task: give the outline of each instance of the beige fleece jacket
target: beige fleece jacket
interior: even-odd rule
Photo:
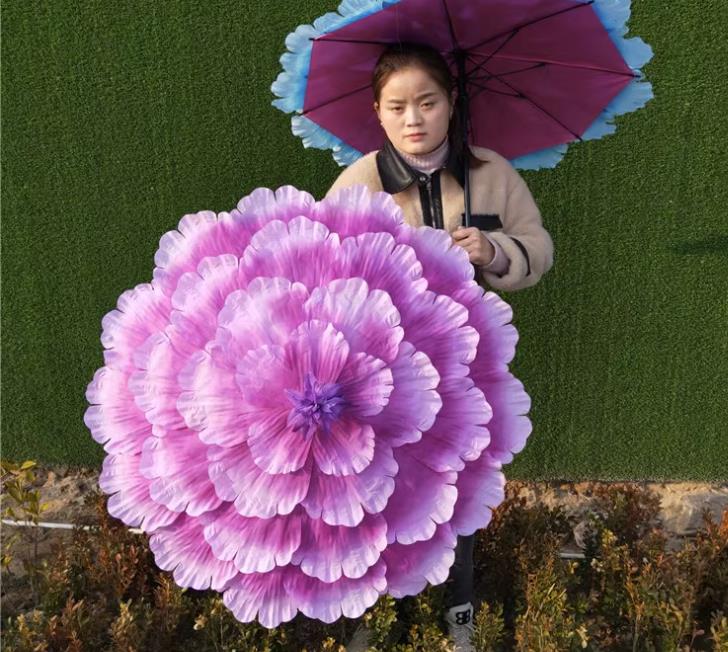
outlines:
[[[471,168],[471,214],[498,214],[503,227],[487,232],[502,248],[511,261],[507,273],[501,276],[477,266],[476,280],[486,289],[493,288],[506,291],[514,291],[534,286],[553,265],[553,243],[549,233],[543,228],[540,212],[525,182],[508,160],[490,149],[471,146],[472,153],[485,163],[477,168]],[[343,187],[362,184],[374,192],[383,190],[376,163],[376,150],[364,156],[345,169],[327,192],[327,197]],[[461,224],[464,211],[464,196],[462,188],[448,170],[442,169],[441,184],[444,226],[450,234]],[[402,210],[405,222],[415,227],[424,226],[417,184],[413,184],[404,190],[391,196]],[[524,247],[525,255],[516,240]]]

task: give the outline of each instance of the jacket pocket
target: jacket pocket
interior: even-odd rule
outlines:
[[[502,224],[498,214],[471,214],[470,219],[470,226],[475,227],[483,231],[490,231],[502,228]],[[465,221],[465,214],[461,213],[461,224],[464,225]]]

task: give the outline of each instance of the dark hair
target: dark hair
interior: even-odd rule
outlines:
[[[457,89],[457,80],[452,74],[446,61],[439,51],[427,45],[416,43],[403,43],[389,45],[380,56],[375,66],[372,76],[372,87],[375,101],[379,103],[382,90],[391,74],[409,67],[419,67],[429,74],[445,93],[449,101],[453,91]],[[448,134],[450,145],[458,154],[462,154],[462,130],[459,111],[455,109],[449,123]],[[475,167],[482,161],[471,155],[470,160]]]

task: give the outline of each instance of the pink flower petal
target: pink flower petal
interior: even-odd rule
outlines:
[[[343,237],[354,236],[364,233],[384,231],[394,235],[404,219],[400,208],[390,194],[382,192],[371,193],[365,185],[355,185],[340,190],[315,205],[312,217]]]
[[[386,366],[385,362],[366,353],[360,352],[350,355],[337,379],[346,405],[346,412],[349,416],[362,419],[369,418],[382,412],[387,404],[394,389],[393,378],[393,371]]]
[[[414,229],[402,224],[395,236],[398,243],[410,245],[415,251],[417,258],[422,265],[424,278],[428,280],[428,288],[433,292],[442,296],[451,295],[461,286],[474,284],[474,270],[467,253],[464,249],[453,242],[452,237],[447,231],[427,227]]]
[[[446,581],[455,557],[456,536],[447,522],[438,526],[435,534],[431,539],[408,545],[397,543],[389,545],[382,555],[387,567],[387,592],[395,598],[419,594],[428,584],[437,585]]]
[[[341,418],[333,422],[328,433],[320,433],[314,437],[312,449],[314,459],[319,470],[325,474],[337,476],[348,476],[360,473],[371,463],[374,453],[374,431],[370,425],[347,418]]]
[[[389,545],[396,541],[402,544],[410,544],[430,539],[435,535],[437,526],[450,520],[453,514],[459,491],[458,474],[454,472],[436,472],[410,454],[411,445],[395,449],[394,454],[400,470],[396,477],[395,490],[382,514],[388,523],[387,538]],[[416,500],[411,499],[416,496]]]
[[[262,471],[254,462],[245,444],[231,448],[223,448],[212,446],[208,449],[209,474],[219,496],[225,501],[234,501],[235,507],[242,516],[264,518],[271,518],[277,514],[284,515],[290,514],[306,495],[309,489],[310,477],[310,470],[307,466],[295,472],[286,474],[272,475]]]
[[[180,515],[153,501],[149,494],[149,481],[139,473],[139,455],[108,455],[104,460],[99,480],[99,486],[103,492],[110,495],[107,504],[109,513],[131,527],[138,527],[148,532],[172,524]]]
[[[295,375],[299,380],[299,390],[303,385],[307,372],[311,372],[320,383],[333,383],[337,381],[347,361],[350,351],[350,346],[344,334],[335,328],[332,324],[314,318],[300,324],[290,335],[291,339],[287,348],[287,352],[292,362]]]
[[[353,352],[365,352],[390,364],[396,357],[404,332],[400,325],[400,315],[387,293],[381,290],[370,290],[366,282],[360,278],[350,278],[331,281],[324,287],[315,288],[306,302],[305,309],[310,318],[332,323],[336,329],[342,332]]]
[[[165,233],[160,240],[159,248],[155,255],[155,268],[153,274],[154,280],[170,297],[175,290],[179,279],[183,274],[196,271],[199,263],[203,258],[229,254],[239,256],[245,249],[253,232],[242,222],[235,219],[229,214],[223,212],[218,215],[211,211],[201,211],[197,213],[185,215],[180,221],[176,230]]]
[[[236,255],[224,254],[219,256],[205,258],[197,266],[195,271],[187,272],[180,276],[171,299],[178,331],[184,332],[185,339],[174,343],[184,345],[186,340],[200,350],[214,337],[218,316],[229,294],[241,288],[241,281],[238,267],[239,261]]]
[[[238,202],[237,208],[230,212],[233,219],[242,223],[253,233],[257,232],[274,220],[279,220],[287,222],[301,215],[312,217],[316,203],[312,195],[304,191],[299,190],[288,184],[273,191],[267,188],[258,188]]]
[[[385,407],[379,414],[368,419],[374,428],[378,438],[383,438],[393,447],[419,441],[423,433],[431,428],[439,411],[442,407],[442,399],[437,390],[441,377],[425,353],[416,350],[409,342],[403,341],[399,349],[398,356],[391,366],[393,390]]]
[[[101,342],[105,349],[104,360],[106,365],[122,370],[129,370],[133,368],[133,353],[152,333],[163,330],[168,322],[171,308],[169,297],[164,294],[158,286],[151,284],[140,284],[133,289],[125,291],[117,300],[117,308],[103,316]]]
[[[366,515],[357,527],[331,526],[318,519],[306,519],[303,529],[303,535],[300,546],[293,555],[292,563],[300,567],[305,574],[328,583],[337,581],[344,577],[355,579],[363,576],[378,560],[387,543],[387,523],[381,515]]]
[[[205,351],[199,351],[191,356],[178,376],[180,391],[176,406],[188,427],[199,432],[200,439],[207,444],[215,444],[227,446],[238,444],[246,440],[249,427],[256,413],[245,413],[241,395],[235,380],[235,371],[219,364],[219,360]]]
[[[466,463],[465,468],[458,474],[458,497],[451,523],[454,531],[459,535],[467,536],[487,526],[492,516],[492,511],[505,499],[505,477],[501,471],[501,464],[488,453],[484,452],[477,460]]]
[[[288,343],[290,335],[305,319],[304,304],[308,297],[308,291],[302,284],[279,278],[256,278],[243,290],[238,290],[230,294],[218,316],[218,330],[215,339],[215,346],[221,349],[221,354],[226,355],[230,365],[234,367],[250,351],[266,345],[275,345],[284,346]]]
[[[299,380],[297,370],[291,368],[290,354],[287,348],[277,345],[263,345],[258,348],[247,352],[245,356],[237,365],[235,377],[240,394],[240,398],[245,406],[245,412],[278,408],[290,409],[291,404],[286,394],[286,389],[299,385]]]
[[[289,592],[286,582],[288,575],[294,571],[291,567],[276,568],[266,573],[239,574],[230,583],[223,596],[223,602],[232,612],[237,620],[244,623],[250,622],[256,619],[265,627],[272,629],[285,622],[291,621],[298,611],[296,600]]]
[[[146,420],[153,425],[155,435],[164,436],[166,430],[177,430],[185,428],[185,423],[176,406],[179,390],[177,376],[185,360],[174,348],[166,334],[161,331],[151,335],[137,350],[134,357],[137,371],[131,374],[128,386],[139,409],[144,412]]]
[[[216,557],[223,561],[231,561],[241,573],[263,573],[271,571],[276,567],[288,565],[301,543],[301,531],[304,524],[304,513],[300,508],[286,516],[275,516],[269,519],[251,518],[241,517],[233,507],[229,506],[217,513],[205,515],[204,537]]]
[[[299,571],[291,571],[286,578],[286,585],[301,612],[310,618],[315,618],[327,623],[334,622],[342,616],[349,618],[358,618],[370,607],[374,604],[386,588],[386,566],[381,559],[361,577],[354,579],[343,577],[334,582],[324,583]]]
[[[383,510],[394,489],[394,481],[398,468],[391,449],[383,443],[378,442],[375,447],[372,461],[359,475],[339,476],[326,475],[314,468],[311,477],[310,486],[302,503],[311,519],[321,519],[329,525],[357,526],[363,520],[365,511],[371,514],[379,513]]]
[[[256,465],[263,471],[271,475],[288,474],[302,469],[308,459],[311,442],[287,425],[289,410],[285,409],[278,409],[265,411],[259,415],[258,420],[251,425],[247,441],[251,456]]]
[[[469,377],[462,378],[443,378],[438,389],[443,401],[443,406],[438,414],[434,425],[425,433],[418,443],[406,445],[410,454],[437,471],[460,471],[464,466],[465,462],[477,459],[490,443],[490,434],[487,426],[492,416],[492,410],[480,389],[476,388]]]
[[[156,564],[163,570],[172,571],[175,581],[179,586],[201,590],[210,588],[221,592],[237,574],[237,570],[231,562],[217,559],[203,536],[203,524],[199,519],[183,516],[170,526],[159,529],[150,537],[149,545],[154,555]]]
[[[387,292],[398,309],[406,312],[410,303],[419,300],[421,293],[427,289],[427,281],[422,275],[422,265],[417,259],[415,252],[411,247],[405,244],[398,244],[390,233],[378,232],[374,233],[363,233],[354,237],[345,238],[342,242],[340,255],[334,263],[335,278],[361,277],[366,281],[370,289],[380,289]]]
[[[503,372],[494,375],[484,384],[487,400],[495,407],[493,417],[488,424],[491,440],[487,450],[490,455],[504,464],[511,462],[514,455],[523,449],[532,430],[531,420],[526,416],[531,406],[531,399],[525,391],[522,383],[509,372]]]
[[[144,440],[152,434],[152,427],[135,403],[131,394],[127,388],[127,372],[108,367],[102,367],[95,372],[93,379],[87,388],[86,397],[91,405],[84,414],[84,421],[96,441],[104,446],[107,453],[114,454],[127,454],[140,452]]]
[[[149,489],[150,497],[156,502],[175,512],[186,511],[189,516],[196,516],[217,508],[222,501],[215,492],[215,488],[209,477],[207,467],[207,447],[198,440],[196,432],[185,429],[163,438],[149,437],[144,443],[139,465],[139,471],[143,476],[151,481]]]
[[[269,223],[256,233],[241,260],[241,278],[252,280],[261,277],[281,277],[300,283],[308,288],[314,288],[336,278],[334,274],[334,263],[339,257],[339,235],[332,233],[322,223],[313,221],[304,216],[297,216],[287,223],[277,220]]]

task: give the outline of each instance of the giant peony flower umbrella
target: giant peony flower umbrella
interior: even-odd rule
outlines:
[[[359,616],[385,592],[399,598],[447,580],[457,538],[485,527],[504,494],[502,466],[523,448],[531,430],[528,394],[508,369],[518,339],[509,304],[476,284],[468,257],[442,230],[409,227],[390,195],[349,187],[320,202],[288,185],[277,190],[256,189],[229,212],[188,214],[160,240],[152,280],[124,293],[103,320],[104,363],[88,386],[85,423],[107,453],[99,481],[112,515],[147,532],[156,563],[184,587],[217,590],[238,619],[275,627],[301,613],[326,622]]]

